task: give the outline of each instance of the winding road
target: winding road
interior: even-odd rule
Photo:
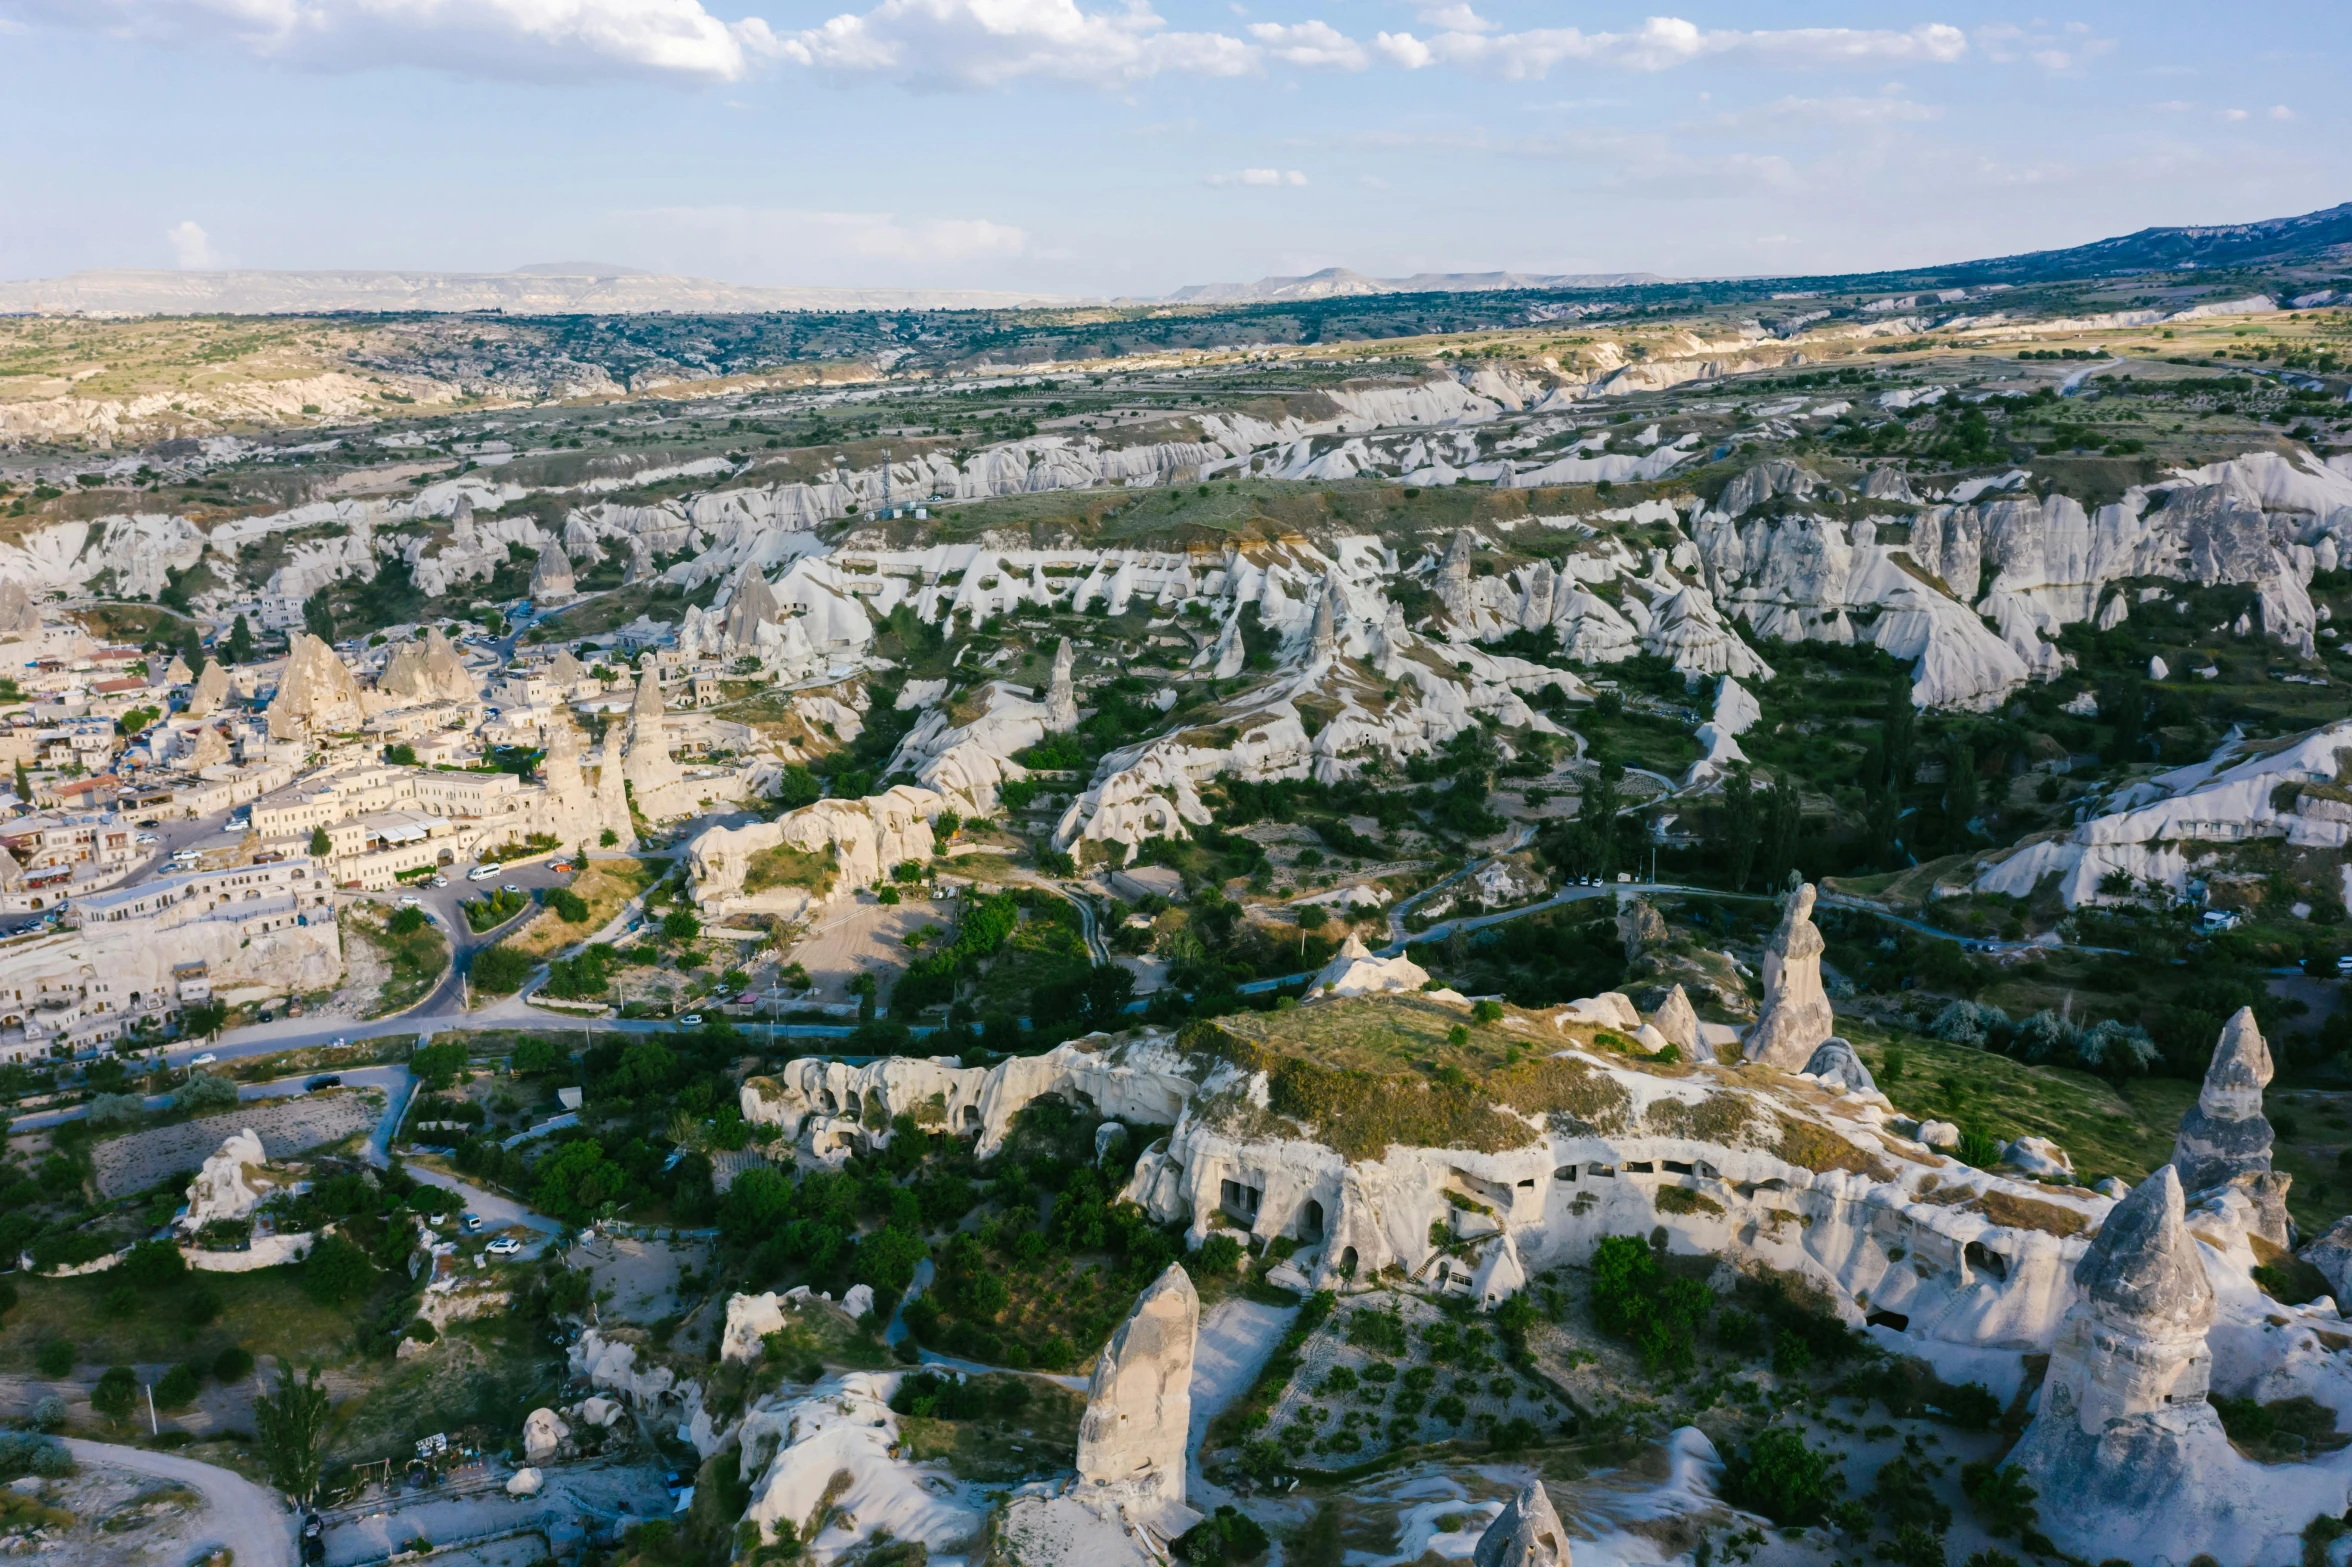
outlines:
[[[294,1567],[297,1555],[294,1542],[295,1519],[277,1495],[225,1469],[170,1454],[67,1437],[60,1440],[77,1462],[111,1467],[185,1484],[203,1497],[208,1507],[193,1555],[198,1561],[215,1549],[227,1547],[238,1567]]]

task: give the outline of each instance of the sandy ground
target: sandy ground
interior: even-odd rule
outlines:
[[[235,1111],[100,1142],[92,1150],[92,1163],[99,1192],[110,1197],[143,1190],[173,1176],[196,1171],[228,1138],[243,1129],[255,1130],[272,1160],[335,1141],[376,1123],[381,1107],[362,1093],[330,1091],[272,1104],[242,1106]]]
[[[1247,1391],[1296,1317],[1297,1310],[1230,1298],[1216,1304],[1202,1319],[1196,1341],[1193,1375],[1190,1386],[1191,1416],[1188,1438],[1188,1495],[1196,1507],[1208,1507],[1226,1494],[1207,1483],[1200,1470],[1199,1453],[1211,1422],[1230,1402]]]
[[[787,960],[801,962],[818,989],[818,1003],[849,1002],[848,982],[861,972],[874,972],[886,990],[913,954],[901,938],[926,925],[938,926],[945,935],[952,935],[954,916],[923,901],[891,907],[859,900],[826,912],[792,949]]]
[[[64,1567],[113,1567],[146,1562],[169,1564],[200,1560],[211,1550],[226,1546],[238,1567],[291,1567],[295,1560],[292,1516],[275,1495],[229,1471],[177,1456],[67,1438],[66,1445],[82,1468],[78,1475],[43,1486],[43,1499],[76,1515],[75,1527],[39,1547],[43,1560]]]
[[[650,1324],[681,1309],[678,1287],[680,1272],[690,1268],[700,1274],[709,1267],[710,1249],[704,1242],[649,1242],[622,1235],[589,1235],[572,1251],[572,1266],[588,1268],[602,1317]]]

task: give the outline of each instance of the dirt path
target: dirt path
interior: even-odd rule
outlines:
[[[201,1528],[202,1550],[226,1545],[239,1567],[295,1567],[293,1515],[275,1494],[225,1469],[172,1455],[66,1437],[63,1443],[78,1462],[121,1469],[182,1483],[200,1493],[209,1508]]]

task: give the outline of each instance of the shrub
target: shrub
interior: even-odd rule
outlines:
[[[1951,1509],[1932,1493],[1928,1473],[1906,1456],[1897,1456],[1882,1466],[1873,1485],[1871,1500],[1894,1528],[1919,1527],[1939,1535],[1950,1529]]]
[[[543,1036],[529,1036],[517,1042],[511,1061],[512,1070],[519,1075],[534,1075],[558,1072],[569,1065],[571,1055],[559,1041]]]
[[[529,954],[500,944],[478,953],[473,960],[471,975],[473,986],[486,993],[502,995],[513,994],[528,980],[539,961]]]
[[[1195,1252],[1185,1259],[1188,1272],[1197,1280],[1230,1279],[1238,1268],[1242,1257],[1242,1249],[1238,1240],[1230,1234],[1221,1231],[1209,1235]]]
[[[1253,1560],[1266,1554],[1271,1542],[1263,1527],[1227,1503],[1218,1507],[1215,1513],[1170,1544],[1174,1554],[1198,1567],[1211,1567]]]
[[[63,1399],[55,1395],[46,1395],[33,1406],[28,1417],[34,1429],[49,1433],[61,1429],[66,1425],[68,1417],[67,1407]]]
[[[127,1285],[119,1285],[106,1292],[101,1301],[101,1310],[106,1317],[114,1319],[126,1319],[137,1315],[141,1308],[141,1296],[139,1290]]]
[[[53,1379],[63,1378],[71,1375],[76,1363],[75,1345],[63,1340],[51,1340],[41,1346],[36,1355],[36,1366],[43,1376]]]
[[[222,1350],[213,1363],[212,1374],[215,1379],[225,1384],[231,1384],[242,1380],[253,1373],[255,1362],[251,1353],[240,1345],[230,1345]]]
[[[2015,1464],[1997,1466],[1991,1459],[1964,1464],[1960,1472],[1961,1489],[1989,1534],[1998,1538],[2033,1530],[2038,1525],[2037,1492],[2026,1480],[2023,1470]]]
[[[664,915],[661,924],[661,933],[666,938],[679,941],[691,940],[699,936],[701,929],[700,921],[693,912],[683,909],[676,909]]]
[[[132,1247],[116,1271],[126,1284],[141,1290],[152,1291],[167,1287],[185,1276],[188,1270],[184,1259],[176,1245],[166,1241],[150,1240],[140,1242]]]
[[[90,1393],[90,1401],[95,1411],[109,1420],[121,1420],[130,1413],[134,1405],[138,1387],[135,1373],[130,1366],[110,1366]]]
[[[1502,1004],[1493,1000],[1479,1000],[1473,1007],[1473,1020],[1479,1024],[1490,1025],[1500,1021],[1504,1014]]]
[[[302,1266],[301,1282],[305,1293],[321,1305],[335,1305],[365,1293],[373,1282],[375,1270],[367,1255],[360,1247],[338,1235],[328,1235],[312,1247]]]
[[[1799,1431],[1776,1426],[1759,1433],[1746,1452],[1738,1455],[1727,1465],[1724,1495],[1735,1504],[1756,1511],[1786,1527],[1816,1524],[1826,1516],[1837,1492],[1843,1488],[1843,1478],[1825,1454],[1809,1449]]]
[[[174,1102],[180,1110],[199,1111],[233,1107],[239,1102],[238,1087],[227,1078],[207,1073],[191,1073],[186,1083],[175,1093]]]
[[[588,903],[575,892],[567,888],[557,888],[548,893],[546,901],[564,923],[581,924],[588,922],[590,915]]]
[[[207,1325],[220,1317],[224,1302],[218,1292],[209,1286],[199,1286],[187,1292],[182,1305],[182,1320],[191,1327],[200,1327]]]
[[[412,1050],[409,1065],[411,1072],[430,1088],[445,1088],[466,1065],[468,1058],[466,1048],[462,1042],[451,1041],[421,1046]]]
[[[94,1127],[110,1127],[134,1124],[143,1119],[145,1108],[143,1098],[137,1094],[101,1093],[92,1098],[87,1114],[87,1121]]]
[[[1713,1307],[1713,1297],[1702,1282],[1668,1277],[1646,1244],[1633,1236],[1606,1237],[1596,1250],[1591,1266],[1592,1282],[1591,1302],[1595,1323],[1605,1332],[1632,1341],[1640,1352],[1647,1372],[1688,1369],[1695,1361],[1695,1332]]]
[[[0,1434],[0,1481],[9,1481],[28,1475],[46,1478],[63,1478],[76,1472],[76,1463],[62,1444],[46,1436],[12,1432]],[[62,1425],[62,1402],[57,1424]]]
[[[192,1403],[201,1389],[201,1379],[197,1369],[184,1362],[171,1367],[153,1386],[153,1395],[158,1408],[179,1410]]]
[[[387,921],[387,929],[390,934],[397,937],[410,935],[422,929],[429,922],[422,908],[404,907],[395,910]]]

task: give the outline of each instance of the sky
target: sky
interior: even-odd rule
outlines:
[[[749,284],[988,288],[1101,298],[1344,266],[1377,276],[1492,269],[1711,276],[1869,270],[2064,246],[2156,225],[2253,221],[2352,200],[2352,112],[2340,87],[2352,50],[2340,3],[2102,4],[2052,14],[1923,0],[1841,5],[1636,6],[1485,0],[928,0],[512,0],[0,0],[0,79],[8,83],[10,155],[0,161],[0,278],[37,278],[102,267],[501,270],[584,259]]]

